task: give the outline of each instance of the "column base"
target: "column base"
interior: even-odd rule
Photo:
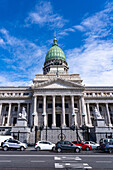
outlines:
[[[52,124],[52,128],[56,128],[56,125]]]
[[[62,128],[66,128],[66,125],[62,125]]]
[[[113,125],[111,124],[109,124],[108,127],[112,127]]]

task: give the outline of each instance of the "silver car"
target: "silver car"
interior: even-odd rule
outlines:
[[[19,150],[23,151],[27,148],[27,144],[25,143],[23,143],[17,140],[13,139],[9,138],[11,139],[6,139],[8,140],[4,141],[2,147],[4,151],[7,151],[9,149],[21,149]]]

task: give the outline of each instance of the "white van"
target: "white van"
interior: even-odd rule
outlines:
[[[0,139],[0,146],[1,148],[1,143],[10,138],[14,139],[13,138],[12,136],[6,136],[8,135],[2,136],[1,134]]]

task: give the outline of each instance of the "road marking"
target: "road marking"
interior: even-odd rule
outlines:
[[[66,156],[68,157],[64,157],[58,156],[60,157],[54,157],[54,160],[64,160],[64,159],[68,160],[68,159],[77,161],[82,160],[80,157],[70,157]]]
[[[64,168],[64,166],[59,164],[60,163],[55,163],[55,168]]]
[[[90,167],[84,167],[84,169],[92,169],[92,167],[88,166]]]
[[[112,161],[106,161],[102,160],[104,161],[96,161],[96,163],[112,163]]]
[[[83,165],[87,166],[88,164],[87,163],[83,163]]]
[[[11,162],[11,160],[0,160],[0,163],[5,162]]]
[[[42,161],[33,160],[33,161],[30,162],[45,162],[47,161]]]
[[[72,165],[69,163],[65,163],[65,165]]]
[[[61,160],[61,158],[59,157],[54,157],[54,160]]]

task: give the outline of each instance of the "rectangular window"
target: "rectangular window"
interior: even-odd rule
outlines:
[[[15,107],[15,112],[19,111],[18,110],[18,107]]]
[[[65,108],[68,108],[68,103],[65,103]]]
[[[77,103],[74,103],[74,108],[77,108]]]
[[[52,108],[52,103],[48,103],[48,108]]]
[[[90,107],[90,111],[93,111],[93,109],[94,108]]]
[[[42,103],[39,103],[39,108],[42,108],[43,107]]]
[[[62,104],[61,103],[57,103],[56,102],[55,107],[62,107]]]
[[[6,111],[10,110],[9,109],[9,107],[6,107]]]

